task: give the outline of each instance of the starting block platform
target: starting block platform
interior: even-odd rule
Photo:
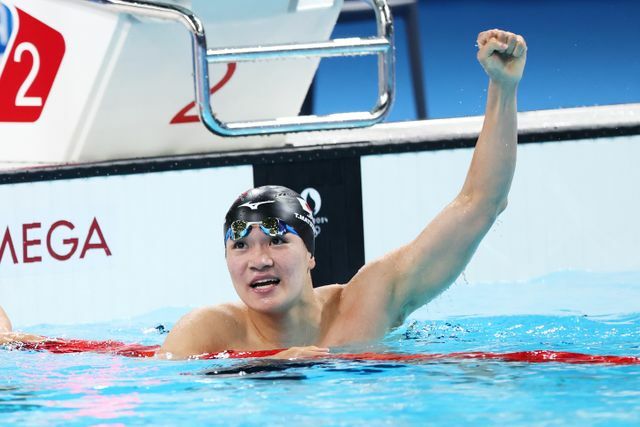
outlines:
[[[212,2],[208,0],[139,1],[127,0],[1,0],[0,5],[0,162],[3,169],[42,165],[76,163],[281,146],[286,142],[281,132],[366,126],[381,121],[391,104],[393,84],[393,52],[391,19],[385,1],[373,0],[372,5],[380,22],[377,38],[328,40],[342,7],[342,0],[239,0],[232,2]],[[324,117],[297,117],[321,56],[379,55],[380,98],[370,112],[336,114]]]

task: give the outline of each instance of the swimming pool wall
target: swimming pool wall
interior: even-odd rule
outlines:
[[[313,134],[293,137],[294,147],[283,150],[247,151],[64,166],[1,172],[0,199],[3,205],[0,215],[0,300],[17,325],[96,322],[139,315],[167,307],[187,307],[236,300],[226,269],[222,239],[222,220],[227,207],[240,192],[253,186],[258,175],[265,177],[282,172],[292,180],[304,179],[302,190],[322,220],[319,242],[324,238],[345,249],[362,247],[362,261],[369,261],[410,240],[459,190],[468,166],[481,117],[428,122],[382,125],[368,131]],[[640,170],[636,167],[640,154],[639,105],[628,105],[566,111],[527,113],[521,116],[519,158],[508,207],[480,246],[461,279],[465,284],[512,284],[567,271],[602,273],[640,272],[640,260],[637,249],[640,238]],[[359,265],[356,253],[347,265],[333,267],[330,255],[318,252],[317,257],[326,274],[346,275]],[[362,221],[361,243],[343,234]],[[290,170],[307,171],[304,177],[287,175]],[[632,311],[634,302],[627,298],[620,303]],[[457,313],[465,310],[464,304],[456,303]],[[509,305],[509,300],[497,300],[496,304]],[[317,145],[317,138],[324,138],[325,145]]]

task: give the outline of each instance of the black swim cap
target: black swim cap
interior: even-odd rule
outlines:
[[[315,223],[312,210],[304,199],[296,192],[286,187],[269,185],[251,189],[241,194],[230,207],[225,217],[223,233],[224,236],[234,220],[243,220],[249,222],[257,222],[269,217],[279,218],[294,229],[302,239],[309,252],[313,255],[315,250]]]

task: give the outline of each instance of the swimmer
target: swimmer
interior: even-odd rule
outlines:
[[[411,242],[362,267],[348,283],[313,288],[311,270],[315,267],[313,215],[303,199],[295,192],[284,187],[268,186],[252,189],[239,196],[227,213],[223,230],[226,263],[240,302],[196,309],[179,320],[157,353],[159,358],[182,359],[227,350],[248,351],[282,349],[275,357],[284,359],[328,356],[331,347],[374,341],[404,322],[407,316],[445,290],[462,272],[484,236],[507,205],[507,198],[515,168],[517,139],[516,96],[526,61],[527,51],[525,40],[519,35],[496,29],[479,33],[477,58],[489,77],[489,84],[485,117],[466,179],[460,192]],[[389,218],[389,224],[381,224],[380,232],[391,232],[402,220],[400,211],[398,218]],[[4,343],[12,337],[9,319],[0,320],[0,328],[5,327]]]
[[[521,36],[500,30],[491,30],[479,34],[477,58],[490,78],[485,119],[466,180],[459,194],[413,241],[362,267],[348,283],[313,288],[310,271],[315,267],[312,215],[293,191],[280,187],[261,187],[242,194],[229,209],[225,219],[224,238],[227,264],[233,285],[242,302],[198,309],[184,316],[171,331],[159,352],[160,356],[181,358],[228,349],[243,350],[260,350],[287,348],[280,357],[309,357],[326,355],[331,347],[377,340],[394,327],[401,325],[408,315],[431,300],[449,286],[463,270],[482,239],[506,205],[516,161],[517,128],[516,117],[516,93],[526,60],[527,45]],[[391,232],[401,218],[391,218],[380,232]]]

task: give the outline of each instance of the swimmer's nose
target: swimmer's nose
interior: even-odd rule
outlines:
[[[249,263],[249,268],[260,270],[274,266],[273,265],[273,260],[269,254],[267,249],[261,245],[254,246],[254,248],[252,256]]]

